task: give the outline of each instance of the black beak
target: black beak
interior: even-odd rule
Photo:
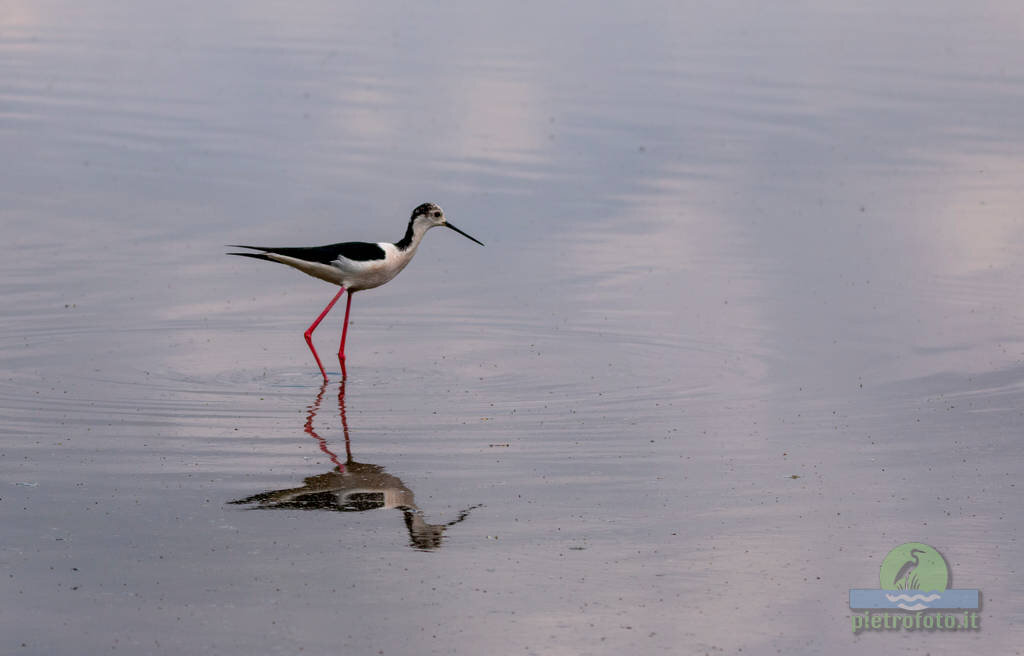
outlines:
[[[482,246],[484,246],[484,244],[478,240],[457,228],[447,221],[444,225],[449,228],[473,241]]]

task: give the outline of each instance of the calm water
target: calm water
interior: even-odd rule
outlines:
[[[1018,3],[852,3],[771,8],[761,3],[649,3],[634,5],[287,3],[81,3],[8,1],[0,9],[0,224],[6,249],[0,264],[0,653],[317,654],[925,653],[1018,653],[1024,641],[1020,501],[1024,416],[1024,73],[1024,17]],[[448,231],[431,231],[413,264],[391,285],[354,297],[347,383],[323,386],[300,335],[334,291],[285,267],[222,256],[224,243],[300,245],[400,238],[410,209],[428,199],[442,204],[454,223],[488,244],[484,249]],[[910,540],[934,545],[951,565],[954,587],[982,590],[981,630],[973,632],[852,632],[848,589],[877,587],[882,557]],[[341,325],[338,311],[316,333],[321,354],[331,354]]]

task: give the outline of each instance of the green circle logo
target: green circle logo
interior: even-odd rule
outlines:
[[[881,588],[885,590],[900,590],[943,591],[947,588],[949,577],[948,567],[942,556],[932,547],[921,543],[911,542],[899,546],[890,551],[883,561],[880,572]]]

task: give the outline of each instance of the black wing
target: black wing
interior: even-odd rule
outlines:
[[[248,246],[244,245],[229,245],[229,247],[246,248],[265,252],[259,254],[233,253],[229,254],[268,259],[264,253],[273,253],[310,262],[315,262],[328,265],[340,257],[355,261],[369,261],[385,259],[385,252],[378,244],[362,242],[346,242],[316,247],[285,247],[281,248]]]

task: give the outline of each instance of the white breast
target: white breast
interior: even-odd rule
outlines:
[[[358,291],[373,288],[384,284],[393,278],[408,264],[415,252],[415,247],[402,251],[389,242],[377,244],[386,252],[384,260],[360,261],[355,261],[344,258],[340,258],[331,263],[341,274],[339,283],[351,291]]]

